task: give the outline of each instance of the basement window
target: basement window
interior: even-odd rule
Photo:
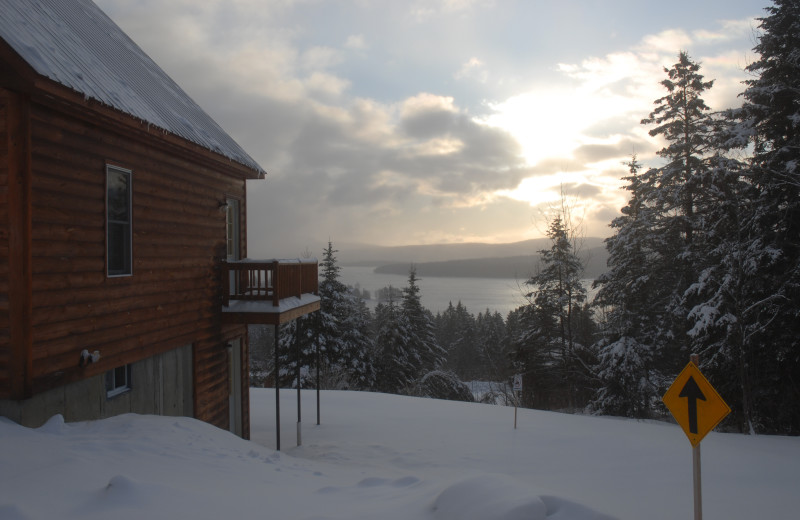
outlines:
[[[129,364],[108,371],[105,375],[105,386],[107,395],[107,399],[123,393],[131,389],[131,368]]]
[[[114,166],[106,165],[106,215],[107,273],[108,277],[127,276],[132,275],[132,228],[131,191],[132,171]]]

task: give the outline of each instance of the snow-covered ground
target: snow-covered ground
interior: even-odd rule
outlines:
[[[691,447],[680,428],[670,424],[569,415],[519,409],[517,430],[513,428],[514,408],[355,392],[322,392],[322,426],[316,426],[315,392],[303,392],[303,446],[296,447],[296,391],[281,391],[282,452],[275,452],[274,391],[254,388],[251,395],[253,441],[248,442],[201,422],[184,418],[127,415],[96,422],[65,424],[58,416],[39,429],[26,429],[0,417],[0,520],[40,519],[292,519],[309,520],[370,519],[490,520],[684,519],[692,519]],[[702,443],[703,499],[705,520],[795,519],[800,517],[800,438],[711,433]]]

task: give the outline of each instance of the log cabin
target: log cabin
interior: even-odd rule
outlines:
[[[107,16],[90,0],[4,0],[0,26],[0,414],[26,426],[37,427],[58,413],[67,421],[91,420],[126,413],[192,416],[249,439],[248,324],[279,324],[319,309],[317,261],[247,260],[247,180],[264,179],[265,171]]]

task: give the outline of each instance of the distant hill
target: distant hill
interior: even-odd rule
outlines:
[[[390,274],[407,274],[412,263],[416,266],[418,276],[449,277],[470,277],[524,279],[529,277],[536,269],[540,250],[550,248],[550,240],[545,238],[505,244],[484,244],[478,243],[404,246],[390,247],[368,246],[359,246],[352,249],[340,247],[339,260],[342,265],[376,266],[375,272]],[[601,238],[586,238],[579,254],[584,262],[587,278],[595,278],[606,271],[606,262],[608,255]]]

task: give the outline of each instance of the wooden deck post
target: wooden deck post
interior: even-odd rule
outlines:
[[[280,452],[280,397],[279,368],[279,324],[274,324],[274,372],[275,384],[276,406],[276,450]]]
[[[295,354],[297,394],[297,446],[302,446],[301,431],[301,358],[300,360],[301,354],[300,342],[296,336],[296,350]],[[299,338],[301,332],[299,327],[299,323],[296,322],[296,333]]]

